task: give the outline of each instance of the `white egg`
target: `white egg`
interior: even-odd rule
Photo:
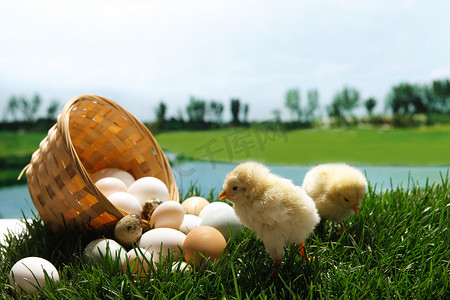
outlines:
[[[203,218],[208,214],[216,212],[214,211],[219,211],[226,210],[230,211],[234,213],[234,209],[229,205],[223,202],[212,202],[204,207],[200,212],[199,215],[199,217]]]
[[[142,207],[146,201],[150,200],[155,198],[162,202],[169,201],[169,193],[168,189],[164,183],[159,179],[155,177],[142,177],[137,180],[128,188],[128,192],[135,196],[138,199]]]
[[[180,203],[176,201],[166,201],[157,206],[151,215],[150,226],[155,228],[159,228],[163,227],[176,229],[178,230],[180,226],[183,221],[184,215],[184,209]]]
[[[95,182],[95,185],[105,197],[107,197],[112,194],[118,192],[127,192],[127,187],[125,183],[121,180],[115,177],[105,177]]]
[[[169,252],[173,254],[174,259],[179,259],[182,254],[180,249],[183,245],[186,235],[183,233],[177,230],[169,228],[157,228],[148,231],[142,235],[139,243],[139,247],[145,249],[153,255],[153,261],[159,261],[159,254],[163,257],[167,256]]]
[[[215,228],[220,231],[226,240],[228,240],[230,236],[230,230],[233,236],[235,236],[243,229],[243,225],[238,218],[235,213],[233,209],[231,211],[227,209],[225,210],[217,210],[212,213],[207,214],[203,219],[200,224],[200,226],[210,226]]]
[[[172,271],[176,272],[180,272],[187,273],[192,271],[192,266],[187,263],[183,261],[177,261],[179,262],[174,262],[172,266]]]
[[[108,257],[113,261],[119,260],[122,265],[125,262],[127,250],[114,240],[104,238],[100,238],[90,242],[85,248],[83,254],[84,258],[88,261],[95,261],[100,263]]]
[[[142,210],[142,207],[138,199],[132,195],[126,192],[118,192],[110,195],[107,198],[113,205],[129,214],[136,214],[140,215]]]
[[[123,181],[128,188],[135,180],[135,178],[129,173],[125,171],[118,168],[106,168],[99,170],[91,175],[92,182],[96,182],[101,179],[107,177],[114,177],[119,179]]]
[[[46,284],[45,278],[46,278],[45,272],[52,279],[57,282],[59,281],[59,275],[57,270],[53,264],[46,260],[42,258],[38,257],[27,257],[20,260],[14,264],[10,272],[9,277],[9,281],[11,285],[15,287],[16,290],[25,292],[31,295],[36,293],[37,289],[32,285],[36,285],[45,288]]]
[[[185,210],[185,214],[190,214],[198,216],[201,210],[206,206],[210,204],[210,202],[206,199],[202,197],[197,196],[193,196],[186,199],[182,202],[182,205]]]
[[[183,221],[178,230],[186,234],[193,229],[199,226],[202,220],[202,218],[198,217],[199,216],[189,214],[185,214],[184,217]]]

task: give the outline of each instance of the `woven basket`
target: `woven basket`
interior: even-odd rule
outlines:
[[[167,185],[170,199],[179,201],[178,191],[170,165],[163,152],[150,132],[139,120],[111,100],[93,95],[84,95],[75,98],[67,103],[54,126],[50,129],[46,138],[40,143],[40,147],[32,156],[30,164],[26,172],[28,187],[32,200],[43,221],[51,227],[53,231],[59,231],[66,226],[86,228],[92,227],[101,231],[111,229],[126,213],[115,207],[96,187],[90,178],[90,174],[107,167],[114,167],[130,172],[136,179],[146,176],[157,177]]]

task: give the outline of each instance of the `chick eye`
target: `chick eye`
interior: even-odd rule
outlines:
[[[346,198],[343,199],[347,202],[348,202],[350,201]]]
[[[238,187],[237,186],[233,186],[232,190],[237,191]]]

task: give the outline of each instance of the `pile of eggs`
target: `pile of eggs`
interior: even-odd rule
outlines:
[[[124,273],[128,271],[137,276],[145,277],[149,270],[149,263],[156,265],[162,258],[172,255],[175,263],[172,270],[187,270],[193,267],[198,268],[205,260],[213,262],[220,258],[231,235],[237,234],[243,227],[231,206],[222,202],[210,202],[202,197],[194,196],[186,199],[181,203],[169,199],[169,193],[165,184],[159,179],[152,177],[145,177],[135,180],[132,175],[125,171],[115,168],[107,168],[94,173],[91,177],[96,186],[107,198],[115,206],[128,214],[117,223],[114,230],[114,239],[102,238],[91,241],[85,248],[83,252],[84,259],[88,262],[101,262],[109,257],[112,261],[118,260],[123,267]],[[28,257],[16,263],[10,271],[10,284],[19,290],[32,294],[36,292],[33,284],[45,287],[45,272],[56,281],[60,280],[56,268],[49,262],[39,257]],[[151,229],[144,232],[142,219],[148,219]]]
[[[147,202],[152,201],[165,202],[169,200],[169,192],[165,184],[159,179],[155,177],[143,177],[136,180],[131,174],[123,170],[116,168],[104,168],[92,174],[91,178],[95,185],[112,204],[119,209],[129,214],[136,214],[141,215]]]

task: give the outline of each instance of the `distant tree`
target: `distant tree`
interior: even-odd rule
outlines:
[[[368,98],[364,103],[365,106],[369,116],[372,116],[373,114],[373,109],[375,108],[376,104],[377,103],[375,98]]]
[[[340,104],[335,101],[333,101],[327,108],[328,113],[329,117],[340,118],[344,117],[343,116],[342,108],[341,108]]]
[[[240,106],[240,101],[238,98],[234,98],[232,99],[231,100],[231,107],[232,119],[232,123],[235,125],[240,124],[239,118]]]
[[[328,111],[329,115],[331,116],[344,118],[351,115],[353,109],[354,109],[358,106],[359,98],[359,91],[354,88],[344,87],[344,89],[338,92],[334,95],[332,104],[329,106]]]
[[[15,96],[11,96],[9,100],[5,111],[4,118],[5,120],[9,118],[9,116],[13,117],[10,119],[13,121],[18,121],[17,113],[18,111],[19,105],[19,101],[17,97]]]
[[[167,109],[167,105],[162,101],[161,100],[156,109],[156,122],[159,123],[163,123],[165,120],[166,113]]]
[[[311,122],[314,118],[314,114],[318,107],[319,103],[319,93],[317,89],[312,89],[307,91],[307,100],[308,102],[305,111],[305,117],[308,122]]]
[[[53,100],[49,105],[47,109],[47,119],[50,120],[55,120],[56,118],[57,113],[60,103],[59,105],[59,101],[55,100]]]
[[[40,107],[41,103],[41,99],[39,95],[35,94],[30,101],[23,97],[19,97],[13,96],[11,97],[7,106],[7,114],[13,114],[13,121],[24,121],[31,122],[35,120],[37,116],[36,115]],[[21,118],[18,117],[18,112],[21,116]]]
[[[300,93],[299,89],[295,88],[294,89],[290,89],[286,92],[285,99],[285,105],[291,113],[291,117],[292,116],[296,115],[297,119],[297,121],[300,121],[302,112],[301,113],[300,100]]]
[[[248,121],[249,105],[247,102],[244,106],[244,112],[243,110],[244,116],[244,122],[247,123]]]
[[[434,111],[443,113],[450,112],[450,82],[449,78],[444,80],[434,80],[431,85],[431,88],[436,101],[435,102],[433,109]]]
[[[204,100],[198,99],[194,97],[191,97],[189,103],[187,107],[187,111],[188,117],[190,122],[204,122],[205,112],[206,114],[206,103]]]
[[[214,117],[216,122],[219,123],[223,122],[222,121],[222,116],[224,107],[222,103],[214,101],[211,101],[209,106],[209,110]]]
[[[402,83],[392,87],[388,95],[387,105],[391,109],[393,114],[396,116],[411,115],[415,113],[425,113],[427,110],[426,106],[424,103],[420,88],[416,85],[408,83]]]

